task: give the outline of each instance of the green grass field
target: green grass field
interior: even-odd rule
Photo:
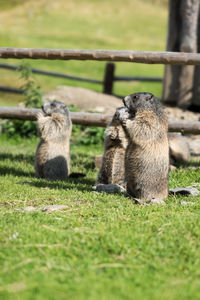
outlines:
[[[154,51],[165,50],[167,23],[167,7],[158,3],[167,1],[151,0],[126,0],[122,1],[118,0],[83,0],[67,0],[51,1],[47,0],[33,1],[23,1],[25,5],[9,5],[9,1],[0,0],[0,6],[4,3],[3,9],[0,13],[1,24],[0,28],[1,46],[8,47],[60,48],[69,49],[101,49],[136,50],[152,50]],[[32,67],[74,75],[102,80],[104,75],[105,66],[106,62],[76,61],[59,61],[37,60],[29,60]],[[152,65],[121,63],[116,63],[116,75],[137,76],[163,76],[163,65]],[[116,82],[114,88],[114,93],[120,95],[127,95],[134,91],[142,91],[147,90],[161,97],[162,86],[158,83],[146,83],[134,82],[128,83]],[[101,91],[103,86],[37,75],[37,78],[44,92],[54,89],[59,85],[65,85],[80,86],[92,89],[97,91]],[[17,73],[1,69],[0,75],[1,85],[19,87],[21,82]],[[24,98],[10,94],[0,93],[0,105],[14,105]],[[0,62],[7,62],[15,64],[19,64],[20,60],[0,60]],[[12,4],[20,1],[9,0]]]
[[[33,300],[53,299],[104,300],[150,299],[157,300],[192,300],[200,298],[200,245],[199,241],[200,231],[199,221],[200,217],[200,196],[190,197],[171,196],[166,201],[166,206],[143,206],[135,205],[132,200],[122,195],[96,194],[92,189],[98,172],[94,167],[94,156],[102,153],[102,144],[84,146],[76,143],[76,135],[71,146],[72,172],[86,172],[86,178],[70,179],[64,182],[35,179],[33,164],[38,139],[9,139],[1,134],[0,141],[0,299]],[[0,0],[0,26],[1,46],[8,47],[66,48],[89,49],[165,50],[167,19],[166,1],[152,0],[116,0],[54,1],[42,0],[34,1]],[[40,61],[28,61],[34,67],[80,76],[102,79],[105,66],[105,62],[53,61]],[[200,170],[193,167],[199,167],[199,162],[192,161],[186,169],[184,165],[169,174],[169,187],[189,186],[200,181]],[[163,66],[120,63],[116,63],[116,75],[163,76]],[[150,91],[160,97],[162,88],[160,84],[138,83],[116,83],[114,90],[116,94],[126,95],[134,91]],[[54,89],[58,85],[75,85],[101,91],[101,86],[37,76],[38,81],[44,92]],[[17,72],[1,70],[0,75],[1,85],[14,86],[19,87],[22,83]],[[0,93],[0,105],[14,105],[23,100],[21,96]],[[67,204],[67,209],[62,211],[47,213],[39,211],[44,206],[54,204]],[[39,210],[32,212],[23,212],[23,207],[33,206]],[[187,201],[189,205],[181,205],[181,201]],[[11,63],[20,64],[15,60],[7,60]]]
[[[70,180],[63,182],[59,181],[53,182],[34,178],[33,162],[37,140],[8,141],[3,135],[0,140],[0,219],[0,295],[2,299],[106,299],[199,299],[200,288],[199,283],[199,260],[200,250],[199,237],[200,233],[199,222],[200,197],[169,197],[166,206],[137,206],[129,198],[119,195],[96,194],[92,189],[98,172],[94,168],[94,155],[102,153],[102,145],[77,147],[74,143],[71,148],[72,162],[72,171],[81,171],[87,173],[85,178]],[[180,168],[170,174],[170,187],[187,186],[200,181],[200,171],[196,170]],[[16,211],[27,206],[33,206],[38,208],[53,204],[63,204],[69,206],[66,210],[52,213],[38,212],[22,212]],[[194,203],[186,206],[179,204],[183,200]]]

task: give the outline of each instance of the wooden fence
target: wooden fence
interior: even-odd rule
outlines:
[[[200,65],[200,53],[169,52],[161,52],[139,51],[131,51],[109,50],[80,50],[58,49],[48,49],[26,48],[6,48],[0,47],[0,58],[9,59],[7,58],[18,59],[30,59],[65,60],[84,60],[107,61],[130,62],[150,64],[161,64],[184,65]]]
[[[93,126],[106,127],[107,123],[111,121],[112,115],[95,113],[74,112],[70,112],[70,115],[73,123],[78,125]],[[35,121],[37,113],[42,111],[39,109],[17,108],[18,107],[0,107],[0,118],[10,119],[29,120]],[[173,121],[169,121],[169,131],[172,132],[178,132],[194,134],[200,134],[200,122],[193,122]]]
[[[158,52],[136,51],[129,51],[107,50],[84,50],[46,49],[24,48],[0,48],[0,58],[25,59],[37,59],[60,60],[85,60],[108,61],[129,62],[151,64],[179,65],[200,65],[200,54],[196,53],[172,52]],[[144,78],[122,76],[116,77],[114,74],[114,68],[113,64],[108,64],[106,68],[105,76],[103,81],[96,80],[85,78],[76,77],[76,80],[86,81],[96,83],[104,84],[103,92],[110,94],[112,93],[113,83],[120,80],[126,81],[135,80],[150,81],[154,82],[163,81],[159,78]],[[60,76],[70,79],[75,79],[75,76],[73,76],[51,72],[48,72],[50,76]],[[45,71],[40,70],[40,74],[47,75],[47,70]],[[34,71],[38,72],[38,70]],[[4,89],[5,92],[5,86]]]
[[[69,80],[73,80],[95,84],[99,84],[103,85],[103,93],[108,94],[113,94],[113,86],[115,81],[133,81],[154,82],[162,82],[162,78],[156,77],[149,77],[127,76],[115,76],[115,67],[114,63],[107,63],[105,70],[104,79],[102,80],[103,81],[94,79],[79,77],[56,72],[47,71],[35,68],[31,68],[32,73],[60,78],[68,79]],[[20,94],[23,94],[23,90],[15,87],[0,86],[0,91],[4,92]],[[5,69],[13,71],[19,70],[19,66],[4,63],[0,63],[0,67],[1,69]],[[115,95],[115,96],[119,97],[123,97],[121,96]]]
[[[4,48],[0,48],[0,58],[9,58],[22,59],[26,58],[31,59],[52,59],[67,60],[71,59],[78,60],[86,60],[109,61],[117,61],[156,64],[196,65],[200,65],[200,54],[196,53],[164,52],[139,52],[133,51],[89,50],[71,50],[49,49]],[[106,126],[111,117],[107,115],[83,113],[71,113],[72,121],[76,124],[81,124],[91,126]],[[169,130],[196,134],[200,134],[200,122],[169,122]],[[30,119],[30,111],[22,110],[20,114],[17,108],[0,107],[0,117],[5,118],[24,119],[22,120]],[[36,119],[36,111],[31,113],[31,119]]]

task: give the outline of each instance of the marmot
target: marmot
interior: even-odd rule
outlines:
[[[70,171],[70,139],[72,127],[72,123],[70,117],[70,113],[68,107],[63,103],[58,101],[54,101],[44,104],[42,108],[43,113],[38,113],[37,118],[39,132],[40,136],[40,140],[39,144],[37,148],[35,162],[35,171],[36,177],[49,179],[54,180],[62,180],[66,179],[69,175]]]
[[[129,117],[128,110],[124,107],[120,107],[122,108],[117,108],[115,113],[111,121],[107,126],[105,133],[104,148],[104,152],[102,160],[102,164],[99,172],[97,181],[95,185],[102,184],[116,184],[124,186],[124,177],[125,173],[124,164],[125,152],[128,142],[124,131],[120,122],[120,119]]]
[[[122,118],[121,122],[128,139],[128,144],[125,155],[125,179],[127,183],[127,193],[135,198],[149,200],[154,198],[159,199],[165,199],[168,195],[168,183],[169,161],[169,147],[167,134],[168,128],[168,120],[165,112],[158,99],[152,93],[134,93],[124,98],[124,104],[128,109],[130,115],[129,118]]]

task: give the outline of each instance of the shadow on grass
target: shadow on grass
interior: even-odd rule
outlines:
[[[197,168],[197,170],[200,166],[200,161],[191,161],[183,163],[178,163],[174,165],[178,168],[180,168],[180,167],[184,169],[189,168],[195,168],[193,169]]]
[[[34,177],[34,173],[32,172],[28,172],[21,170],[17,168],[4,166],[2,167],[1,165],[0,170],[0,176],[11,175],[15,176]]]
[[[79,154],[73,154],[72,152],[71,157],[71,161],[77,161],[75,162],[79,161],[79,164],[84,165],[84,168],[88,169],[89,168],[94,169],[95,167],[95,158],[93,157],[88,157],[87,154],[77,153]]]
[[[25,161],[31,164],[33,164],[34,160],[34,155],[30,155],[18,154],[4,153],[0,153],[0,160],[10,159],[8,160],[13,161],[17,162],[16,161],[20,162],[21,161]]]
[[[192,161],[185,164],[186,169],[187,168],[194,167],[199,168],[200,166],[200,161]]]
[[[17,154],[7,153],[3,152],[5,153],[0,153],[0,161],[6,160],[10,160],[9,167],[8,165],[4,165],[0,167],[0,176],[11,175],[21,177],[27,177],[28,181],[19,182],[19,184],[28,184],[39,188],[62,189],[76,189],[82,191],[93,191],[91,187],[95,184],[95,180],[90,179],[81,177],[77,178],[69,178],[64,181],[52,181],[44,179],[36,179],[34,172],[28,171],[23,170],[23,167],[15,166],[14,163],[18,162],[22,162],[29,165],[33,166],[34,162],[34,155],[24,154]],[[76,155],[78,154],[72,154],[71,159],[76,161],[77,159],[82,162],[79,162],[79,170],[81,167],[87,170],[94,166],[94,161],[87,161],[87,160],[84,154]],[[30,181],[31,178],[34,181]]]
[[[91,179],[83,178],[79,178],[81,179],[69,179],[65,181],[51,181],[44,179],[39,179],[39,181],[30,182],[26,182],[32,186],[34,186],[40,188],[59,189],[75,189],[81,191],[86,191],[90,192],[93,191],[92,186],[94,185],[95,181]],[[86,184],[87,186],[86,187],[82,186],[80,186],[81,184],[84,185]]]

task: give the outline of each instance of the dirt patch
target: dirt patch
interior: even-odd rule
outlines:
[[[87,89],[83,88],[67,86],[58,86],[56,89],[45,94],[43,98],[45,102],[48,101],[56,100],[64,102],[67,105],[73,105],[78,108],[82,111],[90,111],[102,113],[106,113],[110,114],[114,113],[117,107],[123,106],[122,100],[114,96],[105,94]],[[196,113],[175,107],[166,107],[167,113],[170,120],[178,120],[194,122],[196,121],[200,121],[200,113]]]
[[[190,112],[192,111],[185,110],[175,107],[170,107],[166,106],[166,109],[168,116],[169,119],[175,121],[181,120],[182,121],[193,122],[200,121],[200,113]]]
[[[112,114],[114,113],[116,108],[122,106],[123,106],[122,100],[114,96],[112,96],[97,92],[83,88],[72,87],[68,86],[59,86],[54,90],[48,93],[43,97],[44,101],[49,101],[56,100],[64,102],[67,105],[73,105],[78,108],[82,111],[86,111],[97,112],[101,113]]]
[[[175,107],[166,107],[167,112],[169,120],[177,121],[194,122],[200,121],[200,113],[190,112],[192,111],[185,110]],[[198,156],[198,160],[199,159],[200,151],[200,135],[195,135],[187,134],[185,135],[184,136],[185,141],[186,140],[189,145],[190,153],[193,155]]]

